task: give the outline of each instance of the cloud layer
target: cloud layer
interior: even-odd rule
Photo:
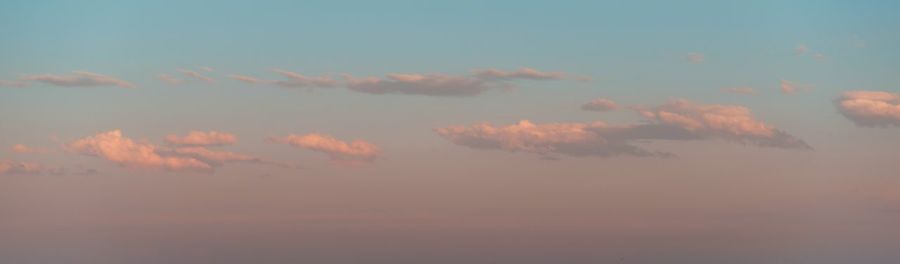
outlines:
[[[891,126],[900,127],[900,93],[896,93],[877,91],[853,91],[845,93],[835,101],[835,105],[842,114],[859,126],[872,127],[886,127]]]
[[[618,104],[611,100],[603,98],[597,98],[581,106],[581,109],[587,111],[596,111],[600,112],[611,111],[618,109]]]

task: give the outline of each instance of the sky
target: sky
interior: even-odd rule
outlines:
[[[6,1],[0,2],[0,252],[0,263],[599,263],[898,263],[900,212],[900,29],[899,4],[886,1],[195,1]]]

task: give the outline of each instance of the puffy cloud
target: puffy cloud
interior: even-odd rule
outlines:
[[[84,71],[73,71],[71,74],[65,75],[44,74],[36,75],[31,75],[20,78],[26,81],[31,81],[60,86],[69,87],[82,87],[105,86],[116,86],[124,88],[130,88],[135,86],[128,82],[110,76]]]
[[[435,129],[436,134],[456,144],[477,149],[497,149],[512,152],[520,152],[535,153],[545,158],[553,159],[557,154],[572,156],[599,156],[603,157],[616,156],[669,156],[670,154],[648,151],[630,144],[628,137],[605,137],[603,133],[615,133],[627,127],[615,127],[602,122],[586,123],[561,123],[535,124],[527,120],[521,120],[516,124],[505,126],[495,126],[487,122],[468,126],[454,126]]]
[[[182,137],[175,135],[168,135],[165,139],[166,142],[171,145],[190,146],[218,146],[236,143],[238,138],[232,134],[223,132],[211,131],[206,132],[202,131],[190,131],[188,134]]]
[[[30,174],[38,174],[42,173],[46,171],[46,167],[36,162],[21,162],[9,160],[0,160],[0,175]]]
[[[165,170],[212,171],[212,165],[192,157],[163,155],[165,151],[161,151],[158,146],[145,142],[136,142],[129,138],[123,136],[120,130],[112,130],[76,140],[68,144],[65,148],[75,153],[102,158],[125,167],[167,169]]]
[[[879,91],[853,91],[846,92],[839,98],[835,100],[835,104],[841,113],[856,124],[860,126],[873,127],[884,127],[893,126],[900,127],[900,93],[895,93]]]
[[[697,64],[705,61],[705,55],[701,53],[694,52],[690,52],[686,57],[686,58],[689,62]]]
[[[581,106],[581,110],[592,111],[598,111],[600,112],[616,110],[619,106],[613,101],[608,99],[602,98],[597,98]]]
[[[379,153],[379,149],[373,144],[360,140],[355,140],[349,143],[339,140],[327,135],[312,133],[313,134],[297,135],[292,134],[281,138],[270,138],[270,141],[287,144],[297,147],[324,153],[330,156],[333,160],[341,162],[373,162]]]
[[[661,139],[694,139],[717,138],[761,146],[788,148],[810,149],[810,146],[803,141],[756,119],[748,108],[742,106],[724,105],[714,105],[699,104],[683,100],[675,100],[666,104],[650,109],[637,109],[640,114],[653,124],[642,127],[648,132],[659,133],[655,136]]]
[[[743,95],[755,94],[756,92],[753,88],[749,87],[728,87],[730,88],[725,88],[721,90],[724,92],[734,94],[745,94]]]
[[[530,68],[522,68],[514,71],[506,71],[494,69],[479,70],[475,71],[475,76],[482,79],[491,80],[504,80],[519,79],[542,80],[559,80],[565,78],[565,73],[559,72],[544,72]]]
[[[371,77],[367,78],[357,79],[351,77],[347,85],[348,88],[354,91],[373,94],[404,94],[438,96],[473,96],[498,86],[483,79],[466,76],[456,76],[441,74],[389,74],[384,78],[377,78]]]

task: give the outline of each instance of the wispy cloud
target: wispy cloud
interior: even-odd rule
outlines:
[[[183,136],[173,135],[168,135],[165,139],[166,142],[171,145],[184,146],[218,146],[237,143],[237,136],[226,132],[210,131],[205,132],[203,131],[190,131],[187,135]]]
[[[109,76],[101,74],[83,71],[74,71],[70,74],[64,75],[46,74],[30,75],[22,77],[20,80],[32,82],[38,82],[52,85],[68,87],[85,87],[108,86],[116,86],[124,88],[131,88],[136,86],[131,83]]]
[[[598,98],[582,105],[580,109],[587,111],[595,111],[599,112],[612,111],[618,109],[618,104],[611,100],[603,98]]]
[[[287,144],[297,147],[327,154],[332,160],[343,163],[373,162],[380,152],[378,147],[368,142],[361,140],[356,140],[349,142],[342,141],[328,135],[313,133],[311,134],[297,135],[293,134],[283,137],[273,137],[269,139],[272,142]]]
[[[6,175],[29,174],[40,174],[47,171],[48,168],[37,162],[24,162],[9,160],[0,160],[0,175]]]
[[[811,90],[813,89],[813,86],[808,84],[799,84],[791,81],[785,80],[781,80],[779,84],[780,89],[783,94],[795,94],[799,92]]]

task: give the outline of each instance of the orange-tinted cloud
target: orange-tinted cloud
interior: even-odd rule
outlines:
[[[110,76],[84,71],[74,71],[70,74],[66,75],[42,74],[25,76],[20,79],[26,81],[39,82],[54,85],[68,87],[83,87],[106,86],[116,86],[124,88],[130,88],[135,86],[128,82]]]
[[[900,93],[895,93],[879,91],[853,91],[845,93],[834,102],[841,113],[856,124],[860,126],[873,127],[882,127],[893,126],[900,127]]]
[[[618,104],[611,100],[603,98],[597,98],[581,106],[581,109],[587,111],[596,111],[600,112],[611,111],[618,109]]]
[[[813,85],[796,84],[793,82],[786,80],[781,80],[780,83],[780,88],[782,93],[785,94],[794,94],[802,91],[811,90]]]
[[[174,153],[182,156],[191,157],[202,161],[212,165],[219,166],[229,162],[257,162],[261,161],[259,158],[227,151],[216,150],[212,150],[202,147],[181,147],[173,150]]]
[[[229,133],[213,131],[203,132],[205,131],[191,131],[183,137],[175,135],[168,135],[165,139],[166,142],[171,145],[188,146],[218,146],[232,144],[237,142],[237,136]]]
[[[136,142],[129,138],[123,136],[120,130],[112,130],[76,140],[68,144],[66,148],[72,152],[85,155],[99,157],[115,163],[125,167],[140,168],[151,168],[171,170],[175,171],[179,170],[198,171],[211,171],[213,166],[193,157],[161,155],[161,150],[155,145],[145,142]]]
[[[434,129],[438,135],[456,144],[477,149],[497,149],[512,152],[528,152],[551,158],[558,154],[572,156],[646,156],[667,157],[673,154],[647,150],[632,143],[639,141],[666,140],[688,141],[693,140],[719,139],[761,146],[787,148],[810,149],[809,145],[802,141],[754,118],[747,108],[740,106],[695,104],[684,100],[677,100],[654,108],[646,109],[635,109],[646,119],[647,123],[631,125],[610,125],[603,122],[581,123],[561,123],[535,124],[525,119],[516,124],[505,126],[495,126],[489,123],[483,123],[470,126],[454,126]]]
[[[656,130],[659,134],[657,138],[665,139],[718,138],[761,146],[809,149],[809,145],[799,139],[777,129],[755,118],[747,107],[731,105],[703,104],[694,103],[684,100],[675,100],[652,109],[637,109],[639,113],[657,127],[647,126],[643,129]]]
[[[535,153],[547,158],[554,158],[558,154],[573,156],[617,156],[621,155],[636,156],[669,156],[664,153],[648,151],[630,144],[627,138],[608,138],[597,132],[620,129],[602,122],[586,123],[563,123],[535,124],[527,120],[521,120],[516,124],[498,127],[486,122],[469,126],[454,126],[435,129],[436,134],[456,144],[478,149],[497,149],[512,152],[522,152]]]
[[[327,135],[312,133],[313,134],[297,135],[292,134],[281,138],[270,138],[271,141],[282,143],[327,154],[333,160],[341,162],[370,162],[374,161],[380,151],[376,145],[360,140],[355,140],[349,143],[337,139]]]
[[[46,150],[39,148],[32,147],[22,144],[16,144],[12,146],[11,145],[10,150],[11,152],[23,154],[29,154],[42,153],[46,152]]]

